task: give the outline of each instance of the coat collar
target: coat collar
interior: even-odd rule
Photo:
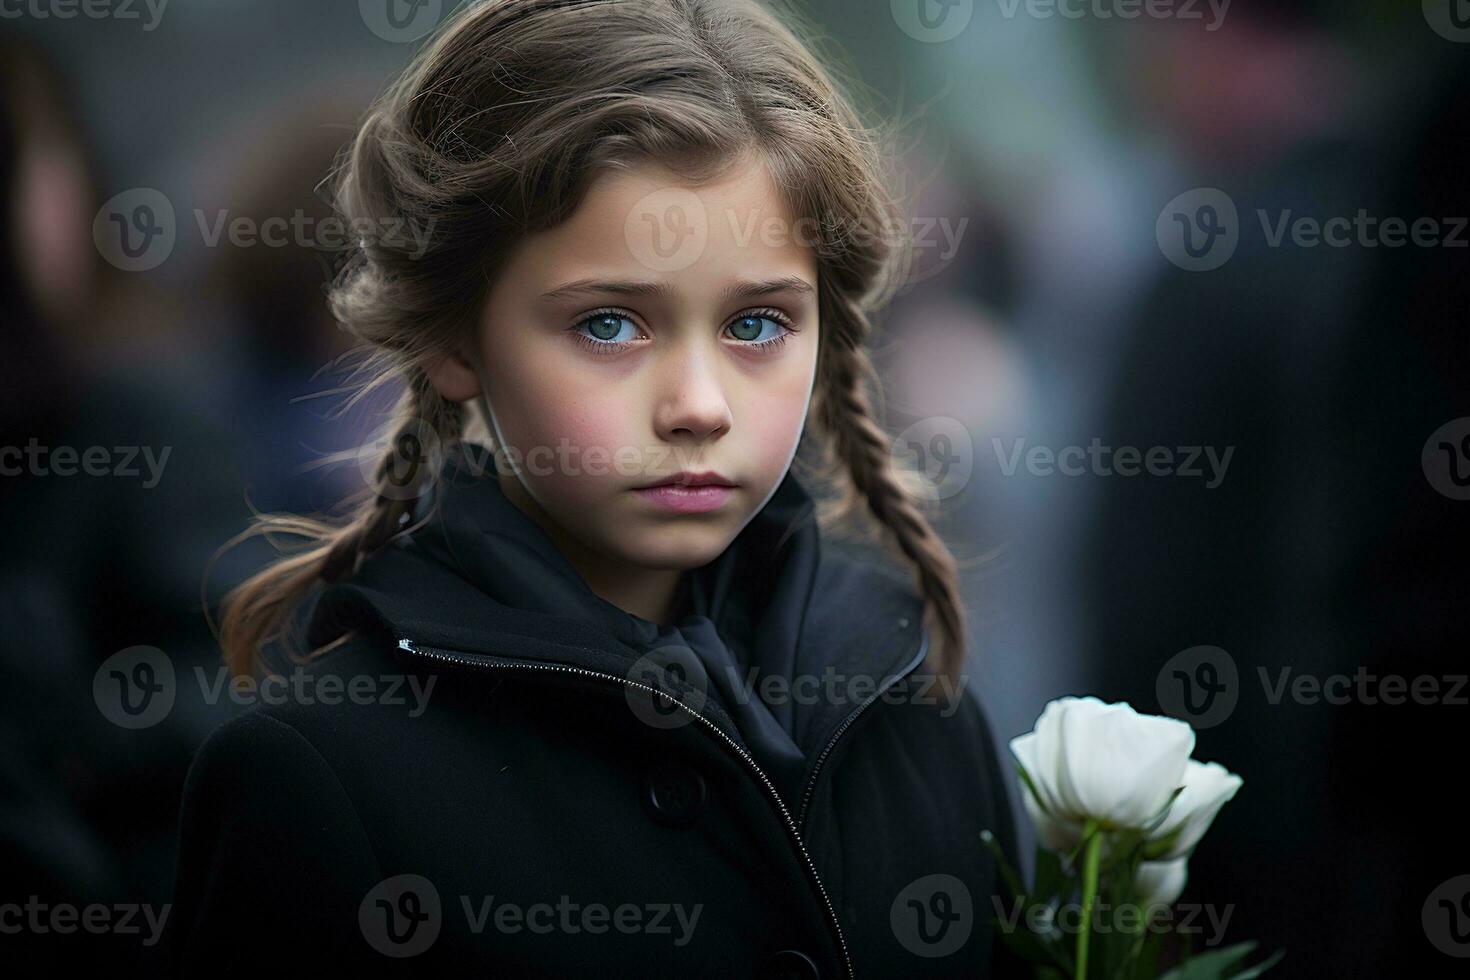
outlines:
[[[912,668],[923,649],[919,599],[896,573],[868,565],[824,543],[814,517],[814,501],[791,471],[718,559],[689,573],[682,612],[668,628],[631,615],[596,596],[540,527],[502,494],[488,449],[461,443],[449,456],[420,515],[424,523],[369,558],[353,576],[322,593],[311,617],[307,640],[316,647],[350,629],[375,628],[397,641],[504,661],[569,666],[625,679],[678,629],[713,629],[746,666],[745,682],[788,684],[803,679],[812,697],[787,697],[781,707],[804,752],[812,753],[857,705],[852,692]],[[713,695],[702,711],[738,740],[729,705]]]

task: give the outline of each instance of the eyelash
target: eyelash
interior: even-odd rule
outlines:
[[[783,346],[793,331],[791,319],[780,311],[772,308],[758,308],[737,314],[726,326],[738,320],[752,317],[769,319],[785,328],[784,332],[775,337],[759,342],[740,342],[744,348],[762,353],[773,352]],[[579,328],[591,320],[610,315],[631,318],[627,311],[616,308],[605,308],[592,311],[582,317],[569,328],[572,335],[580,344],[598,354],[615,354],[634,346],[628,342],[613,342],[596,340],[581,332]]]

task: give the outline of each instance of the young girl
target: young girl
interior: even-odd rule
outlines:
[[[343,525],[276,517],[264,529],[305,535],[309,546],[261,572],[228,598],[220,638],[235,673],[256,678],[295,630],[315,654],[203,745],[187,780],[170,941],[184,974],[309,967],[372,973],[477,968],[492,976],[971,977],[995,973],[998,877],[981,832],[1014,847],[1001,763],[975,696],[960,683],[965,637],[953,562],[910,496],[869,407],[874,371],[864,350],[873,312],[900,279],[904,255],[876,141],[792,31],[752,0],[484,0],[457,13],[367,116],[337,176],[338,199],[360,246],[330,295],[336,317],[372,345],[405,393],[392,433],[373,466],[373,497]],[[916,579],[819,535],[814,501],[792,471],[799,442],[818,442],[849,518],[867,508]]]

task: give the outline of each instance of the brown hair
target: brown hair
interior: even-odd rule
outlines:
[[[334,172],[335,204],[352,227],[390,228],[395,220],[434,228],[432,243],[421,255],[411,241],[363,236],[330,290],[331,311],[371,352],[374,383],[396,379],[404,392],[388,434],[390,444],[405,427],[427,425],[443,446],[483,428],[482,413],[444,400],[427,380],[423,364],[451,349],[472,329],[501,261],[520,235],[554,226],[571,215],[594,178],[606,169],[654,159],[696,184],[755,152],[790,202],[793,218],[821,229],[811,244],[817,259],[821,342],[811,412],[838,500],[823,502],[823,517],[852,525],[865,510],[914,569],[931,632],[930,664],[943,673],[957,675],[966,643],[954,560],[921,511],[920,497],[890,454],[890,439],[873,414],[878,380],[866,348],[873,313],[903,284],[912,245],[892,231],[902,223],[878,130],[862,123],[834,79],[793,32],[791,10],[781,19],[754,0],[486,0],[466,7],[445,23],[368,113]],[[247,533],[286,534],[307,542],[231,591],[225,600],[219,637],[228,663],[238,674],[254,671],[262,644],[287,637],[295,607],[320,583],[339,580],[406,526],[412,506],[391,447],[376,467],[375,485],[344,521],[266,515]]]

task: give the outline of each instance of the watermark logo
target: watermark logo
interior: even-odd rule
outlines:
[[[954,876],[940,873],[919,878],[903,889],[894,900],[890,909],[890,925],[899,943],[914,955],[926,958],[937,958],[951,955],[963,947],[968,940],[974,925],[973,902],[968,888],[962,880]]]
[[[67,902],[49,903],[32,893],[24,905],[14,901],[0,904],[0,936],[28,933],[36,935],[85,933],[97,935],[142,936],[141,946],[152,947],[159,943],[172,907],[170,903],[157,906],[146,903],[89,904],[81,907]]]
[[[1470,218],[1421,216],[1413,219],[1375,214],[1361,207],[1352,215],[1315,216],[1299,214],[1290,209],[1271,210],[1258,208],[1255,213],[1263,243],[1270,249],[1360,248],[1364,249],[1413,247],[1422,248],[1470,248]],[[1211,271],[1225,264],[1234,255],[1244,230],[1231,196],[1216,188],[1199,188],[1177,196],[1160,212],[1155,233],[1163,254],[1175,265],[1188,271]]]
[[[1266,704],[1275,707],[1285,702],[1301,706],[1330,705],[1400,706],[1405,704],[1459,706],[1470,704],[1467,694],[1470,675],[1429,675],[1376,674],[1360,664],[1353,673],[1320,674],[1298,671],[1289,664],[1273,668],[1258,664],[1254,673]],[[1167,660],[1156,677],[1156,693],[1162,711],[1199,729],[1217,726],[1233,715],[1245,690],[1235,660],[1222,648],[1204,645],[1184,649]]]
[[[268,247],[279,248],[291,246],[320,251],[341,251],[351,248],[381,248],[400,253],[412,260],[419,260],[428,252],[438,218],[432,215],[423,224],[405,217],[347,218],[336,214],[316,216],[299,209],[289,215],[274,215],[260,219],[246,215],[232,215],[228,209],[218,209],[212,217],[196,207],[193,213],[203,244],[208,248],[218,248],[223,241],[236,248]]]
[[[992,444],[1000,470],[1007,477],[1015,475],[1024,463],[1026,472],[1033,477],[1044,477],[1059,474],[1065,476],[1132,477],[1141,475],[1204,479],[1204,489],[1212,490],[1221,486],[1236,448],[1195,445],[1183,446],[1152,446],[1145,449],[1134,446],[1110,446],[1095,436],[1087,446],[1073,445],[1056,448],[1039,444],[1028,447],[1024,438],[1018,438],[1008,450],[1000,438],[992,438]]]
[[[651,727],[659,729],[671,729],[685,726],[703,709],[708,697],[709,677],[699,656],[687,645],[672,643],[658,646],[639,658],[628,670],[627,677],[633,684],[625,685],[625,694],[629,707],[638,718]]]
[[[1447,40],[1458,43],[1470,43],[1470,0],[1423,0],[1422,4],[1424,16],[1431,29]]]
[[[997,0],[1003,18],[1013,19],[1023,11],[1029,18],[1043,20],[1058,18],[1073,20],[1091,19],[1100,21],[1149,19],[1154,20],[1203,21],[1205,32],[1214,32],[1223,25],[1232,0]]]
[[[94,673],[93,690],[94,700],[103,716],[119,727],[132,730],[148,728],[162,721],[171,712],[177,693],[176,675],[172,662],[161,649],[141,645],[124,649],[107,658]]]
[[[172,254],[177,238],[176,216],[172,203],[162,192],[152,188],[134,188],[114,196],[99,209],[93,224],[93,240],[100,254],[108,263],[125,272],[144,272],[158,267]]]
[[[1280,667],[1273,676],[1265,666],[1256,668],[1266,697],[1271,706],[1279,705],[1286,698],[1299,705],[1315,705],[1321,703],[1338,706],[1351,704],[1374,705],[1400,705],[1410,702],[1424,706],[1437,704],[1462,707],[1467,705],[1466,687],[1467,675],[1416,675],[1412,677],[1396,674],[1377,675],[1360,665],[1352,675],[1338,673],[1323,676],[1310,673],[1297,673],[1289,666]]]
[[[697,262],[707,248],[710,231],[709,215],[701,198],[688,188],[664,188],[646,195],[636,203],[625,218],[624,237],[631,254],[641,264],[652,271],[665,273],[683,270]]]
[[[91,477],[109,476],[130,479],[142,477],[142,488],[151,490],[158,485],[172,450],[172,446],[163,446],[157,454],[152,446],[91,446],[80,448],[72,446],[44,446],[33,436],[25,446],[0,446],[0,477],[28,476],[41,478],[83,475]]]
[[[1156,238],[1161,251],[1170,262],[1187,271],[1209,271],[1221,267],[1233,256],[1240,239],[1238,212],[1231,197],[1219,188],[1198,188],[1179,195],[1170,201],[1161,212],[1156,223]]]
[[[1450,499],[1461,500],[1470,499],[1470,417],[1461,417],[1446,423],[1434,432],[1425,443],[1421,453],[1421,465],[1427,480],[1436,491]]]
[[[151,32],[158,27],[170,0],[0,0],[0,20],[13,20],[27,17],[38,20],[71,20],[79,16],[92,20],[140,21],[143,32]]]
[[[1449,879],[1434,889],[1427,898],[1421,910],[1421,920],[1427,938],[1440,952],[1454,958],[1470,958],[1470,873]]]
[[[418,40],[430,32],[439,22],[443,9],[442,0],[359,0],[359,12],[364,23],[376,36],[393,43],[408,43]]]
[[[406,717],[419,718],[426,710],[438,675],[398,674],[341,674],[295,666],[289,673],[272,672],[264,676],[234,675],[222,663],[211,672],[198,665],[191,670],[201,704],[215,705],[226,699],[240,706],[293,704],[337,706],[344,703],[407,708]],[[103,716],[124,729],[141,729],[156,725],[170,714],[180,693],[191,691],[188,685],[181,685],[173,662],[160,648],[138,645],[118,652],[102,663],[94,674],[93,698]]]
[[[950,717],[963,705],[960,696],[969,680],[967,675],[961,674],[957,679],[928,673],[911,674],[900,679],[895,676],[884,677],[868,674],[847,674],[828,664],[821,674],[797,673],[790,677],[780,673],[762,674],[757,667],[747,668],[743,677],[734,665],[727,668],[728,690],[737,703],[748,704],[758,701],[772,707],[789,704],[810,705],[860,705],[874,699],[890,704],[909,704],[939,708],[940,717]]]
[[[896,24],[905,34],[923,43],[941,43],[954,39],[967,28],[974,15],[974,0],[890,0],[891,14]]]
[[[1021,931],[1024,919],[1024,929],[1036,935],[1055,937],[1078,934],[1086,922],[1094,935],[1121,933],[1133,936],[1144,930],[1153,933],[1192,936],[1208,933],[1203,940],[1204,947],[1216,947],[1224,940],[1227,927],[1235,909],[1233,904],[1222,906],[1194,903],[1112,903],[1100,900],[1093,904],[1090,917],[1085,916],[1082,903],[1075,901],[1029,904],[1013,899],[1008,912],[999,896],[991,896],[1000,930],[1009,933]]]
[[[1187,722],[1196,729],[1205,729],[1221,724],[1234,712],[1240,696],[1239,673],[1234,660],[1227,651],[1215,646],[1202,645],[1186,649],[1172,656],[1160,670],[1156,682],[1156,694],[1161,708],[1166,714]]]
[[[613,907],[601,902],[579,903],[566,894],[558,897],[556,904],[541,902],[525,905],[502,901],[497,903],[493,895],[481,896],[476,910],[469,895],[461,895],[460,900],[471,932],[477,935],[493,924],[496,931],[505,934],[519,933],[576,935],[583,933],[601,935],[614,931],[626,935],[658,935],[672,937],[673,946],[684,947],[690,942],[703,910],[702,902],[687,906],[681,903],[623,903]]]
[[[974,468],[974,446],[968,428],[959,419],[943,416],[923,418],[905,428],[891,443],[890,452],[897,466],[922,473],[926,478],[923,484],[927,496],[935,500],[947,499],[961,492],[969,484]]]
[[[387,957],[406,958],[418,955],[429,949],[438,938],[443,922],[442,906],[438,891],[429,879],[417,874],[401,874],[386,879],[370,889],[360,904],[358,919],[362,935],[373,949]]]
[[[386,499],[397,501],[417,500],[438,477],[442,456],[442,442],[436,429],[424,419],[413,418],[406,421],[393,432],[383,434],[359,447],[356,454],[358,469],[366,485]]]

